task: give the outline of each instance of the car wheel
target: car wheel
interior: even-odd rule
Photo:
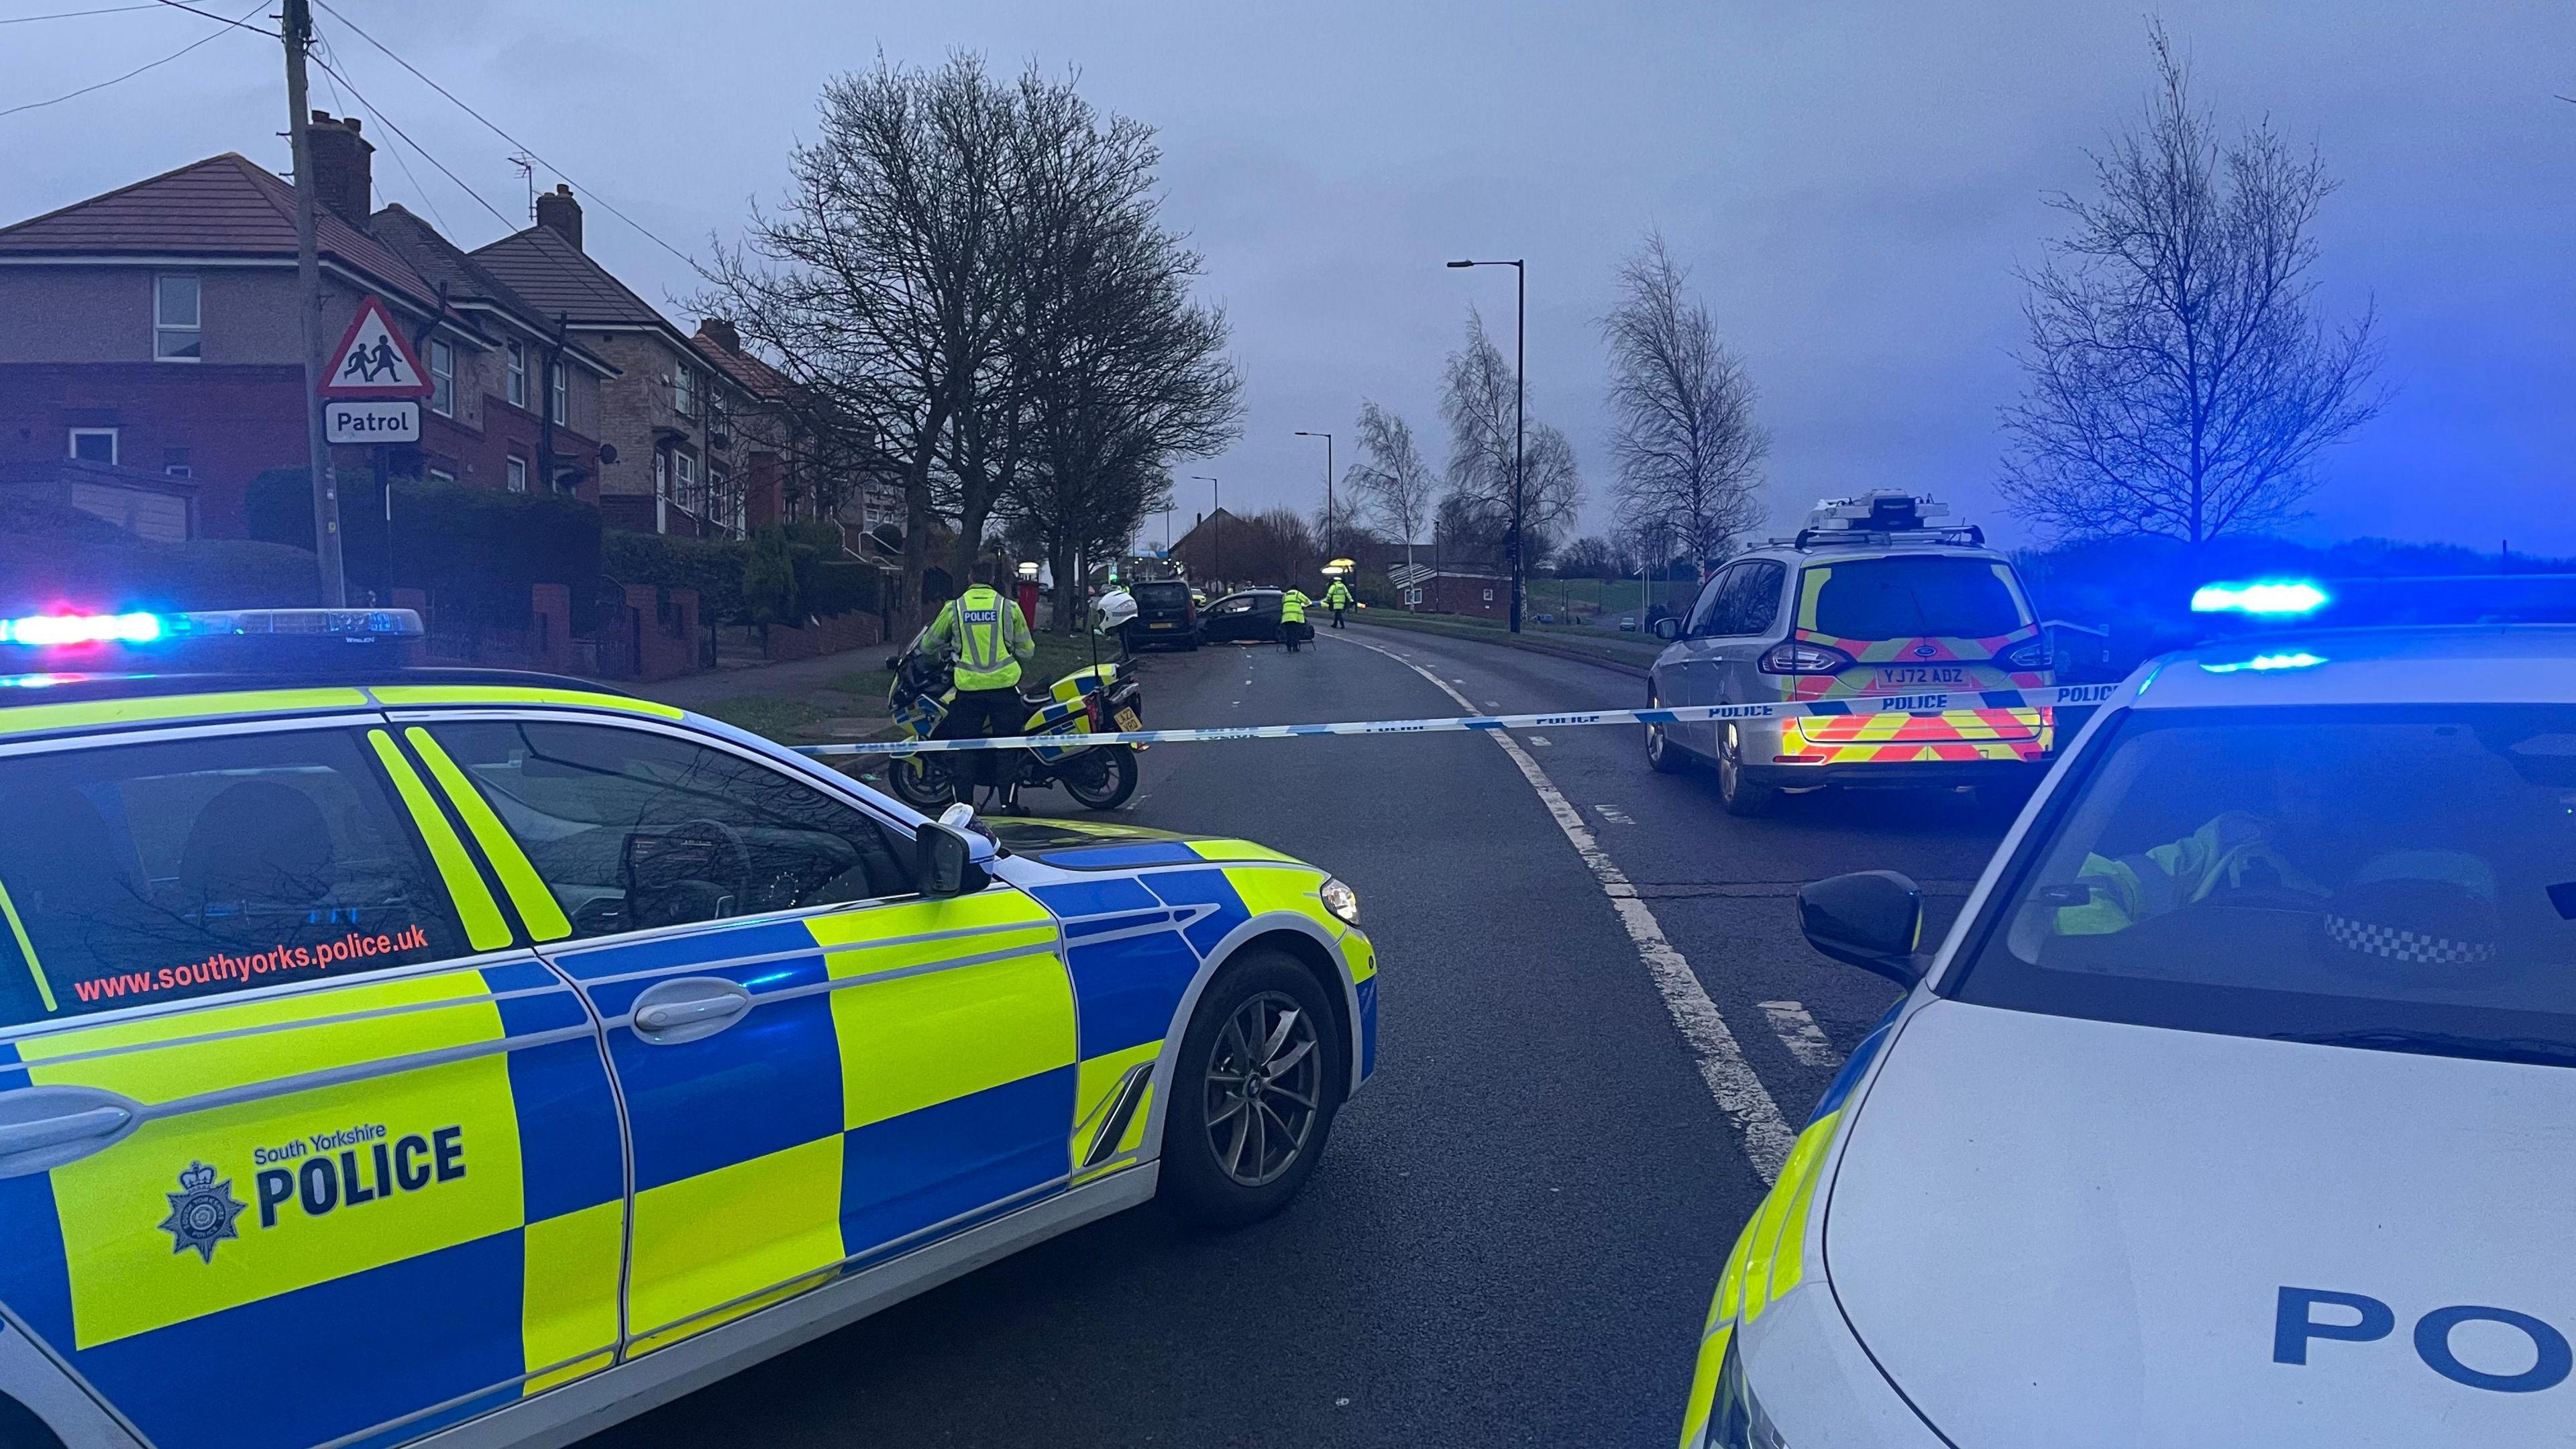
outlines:
[[[1721,804],[1728,814],[1739,817],[1757,816],[1770,809],[1780,793],[1775,788],[1755,783],[1748,779],[1742,763],[1740,736],[1731,724],[1722,733],[1717,764],[1718,787]]]
[[[1256,948],[1240,954],[1212,980],[1183,1039],[1176,1066],[1163,1146],[1159,1196],[1173,1211],[1192,1221],[1219,1228],[1246,1225],[1279,1212],[1301,1190],[1323,1149],[1344,1088],[1342,1046],[1323,986],[1300,962],[1278,950]]]
[[[1645,755],[1651,769],[1658,773],[1679,774],[1687,772],[1690,762],[1683,749],[1669,739],[1665,727],[1649,723],[1645,727]],[[1650,691],[1647,708],[1659,708],[1659,702]]]

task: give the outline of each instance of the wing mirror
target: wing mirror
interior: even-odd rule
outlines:
[[[1799,919],[1807,940],[1818,951],[1831,958],[1873,972],[1910,989],[1924,974],[1915,954],[1922,927],[1921,890],[1904,874],[1881,870],[1840,875],[1805,885],[1798,893]]]
[[[1673,616],[1666,616],[1653,621],[1649,628],[1654,638],[1670,641],[1680,636],[1682,620]]]
[[[990,882],[987,873],[972,861],[972,840],[964,829],[941,821],[922,825],[915,836],[915,876],[920,893],[926,897],[944,898],[976,893]]]

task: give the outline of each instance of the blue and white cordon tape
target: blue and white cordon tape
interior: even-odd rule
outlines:
[[[1763,720],[1904,713],[1929,715],[1953,711],[2098,705],[2123,687],[2118,684],[2088,684],[2032,690],[1938,691],[1799,702],[1776,702],[1516,715],[1063,734],[970,739],[937,739],[802,746],[799,752],[816,757],[896,755],[985,749],[1181,743],[1322,736],[1407,734],[1617,725],[1670,724],[1728,720]]]

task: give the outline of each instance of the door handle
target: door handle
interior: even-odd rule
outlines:
[[[86,1087],[46,1086],[0,1095],[0,1178],[22,1176],[45,1171],[108,1147],[141,1125],[145,1111],[138,1103],[112,1092]]]
[[[632,1010],[632,1029],[640,1039],[655,1044],[678,1044],[698,1040],[722,1031],[744,1016],[754,1003],[748,990],[736,983],[718,978],[685,978],[658,983],[639,995]]]

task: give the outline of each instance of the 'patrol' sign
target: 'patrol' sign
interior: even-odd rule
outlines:
[[[336,401],[325,402],[326,441],[331,444],[411,443],[419,441],[421,418],[418,401]]]

